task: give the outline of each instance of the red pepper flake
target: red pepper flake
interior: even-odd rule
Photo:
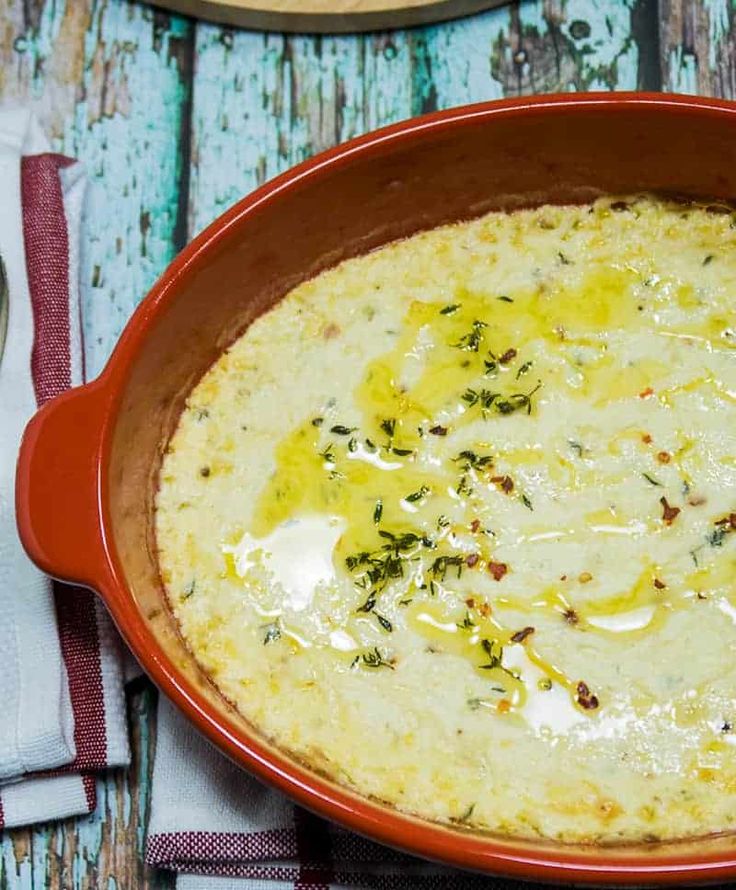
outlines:
[[[481,526],[480,520],[476,518],[472,522],[470,526],[470,528],[471,532],[476,533],[480,528],[480,524]]]
[[[591,710],[599,707],[599,701],[596,695],[592,694],[589,688],[585,682],[579,681],[576,686],[576,699],[578,704],[585,710]]]
[[[504,563],[489,561],[488,564],[488,569],[495,581],[499,581],[508,573],[508,565]]]
[[[476,552],[466,557],[466,565],[472,568],[477,564],[479,560],[479,556]]]
[[[671,456],[668,452],[664,451],[660,451],[657,455],[657,459],[660,463],[664,464],[668,464],[671,460]]]
[[[653,582],[654,586],[656,589],[661,590],[666,588],[666,584],[664,582],[657,578],[655,578]]]
[[[692,495],[687,501],[690,506],[700,506],[706,503],[707,501],[706,497],[702,495]]]
[[[565,581],[567,580],[567,576],[568,575],[564,574],[560,576],[560,581]]]
[[[446,436],[448,431],[447,427],[441,426],[442,425],[437,425],[430,428],[429,431],[430,434],[438,436]]]
[[[509,494],[513,490],[514,486],[513,480],[507,474],[502,476],[493,476],[490,481],[498,486],[504,493]]]
[[[500,356],[498,360],[500,364],[506,364],[513,360],[517,355],[517,350],[513,348],[510,348]]]
[[[654,392],[653,388],[649,387],[646,388],[639,393],[639,397],[643,399],[648,397],[654,394]]]
[[[680,508],[671,506],[663,495],[660,499],[660,503],[663,508],[663,514],[662,519],[668,526],[672,524],[681,511]]]
[[[475,600],[471,597],[472,598],[467,598],[465,601],[466,606],[470,609],[474,609],[476,604],[475,605]]]
[[[522,629],[514,633],[510,638],[511,642],[517,643],[521,643],[529,636],[535,632],[535,628],[531,626],[527,626]]]
[[[479,615],[484,618],[488,618],[491,614],[492,610],[490,605],[486,602],[482,602],[477,608]]]
[[[511,708],[511,702],[507,699],[503,698],[498,702],[497,707],[498,712],[503,713],[508,713]]]
[[[646,444],[651,444],[652,442],[652,437],[650,434],[646,433],[642,434],[641,438],[643,443]]]
[[[568,624],[575,625],[579,623],[579,617],[577,613],[574,609],[568,609],[563,613],[563,617]]]

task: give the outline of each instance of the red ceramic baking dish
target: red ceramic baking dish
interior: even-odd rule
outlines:
[[[593,883],[641,884],[725,880],[736,876],[736,835],[657,845],[587,847],[500,838],[420,821],[339,787],[267,744],[219,695],[201,674],[179,636],[163,599],[153,535],[153,503],[161,457],[187,393],[226,345],[295,285],[328,266],[414,232],[495,209],[588,200],[600,194],[642,190],[725,201],[736,200],[736,105],[714,100],[647,94],[593,94],[515,99],[453,109],[391,126],[323,153],[263,186],[220,217],[178,256],[134,313],[100,379],[49,402],[30,422],[23,441],[17,472],[17,511],[21,538],[31,558],[50,575],[92,587],[103,598],[131,649],[156,684],[210,740],[237,763],[317,813],[386,844],[464,868],[531,879]]]

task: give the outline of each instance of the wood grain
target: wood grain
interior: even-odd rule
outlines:
[[[121,0],[0,0],[0,97],[31,100],[52,135],[55,147],[84,159],[94,185],[85,226],[83,268],[86,345],[90,373],[98,372],[128,315],[179,246],[245,192],[308,155],[377,126],[437,108],[517,94],[558,90],[658,88],[736,97],[736,7],[731,0],[653,0],[529,0],[453,22],[409,30],[349,36],[312,36],[249,32],[188,21]],[[98,780],[99,811],[83,820],[6,833],[0,853],[0,890],[171,887],[174,881],[140,865],[155,737],[153,690],[141,680],[130,699],[134,755],[132,770]]]
[[[349,33],[386,28],[409,27],[468,15],[501,4],[504,0],[158,0],[160,5],[185,14],[229,26],[275,31]]]
[[[736,98],[736,4],[731,0],[662,0],[660,21],[663,82],[665,89],[678,92],[717,96],[731,99]]]

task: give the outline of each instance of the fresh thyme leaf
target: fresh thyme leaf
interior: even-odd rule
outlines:
[[[315,427],[321,427],[324,421],[324,418],[320,417],[316,417],[312,419],[311,424]]]
[[[571,265],[571,261],[570,260],[562,251],[558,251],[558,255],[560,262],[564,265]]]
[[[377,449],[376,445],[374,444],[370,438],[366,438],[365,440],[365,444],[366,448],[369,452],[375,452]]]
[[[372,612],[376,604],[376,595],[372,592],[361,606],[356,609],[356,612],[361,613],[367,613]]]
[[[392,447],[390,452],[398,456],[408,456],[413,454],[413,449],[409,449]]]
[[[185,600],[191,597],[195,591],[196,587],[196,579],[192,578],[187,584],[184,588],[181,597],[181,599]]]
[[[338,435],[345,436],[349,435],[357,429],[356,427],[350,428],[343,425],[338,425],[331,426],[330,432]]]
[[[704,259],[702,265],[705,266],[709,265],[713,260],[715,258],[713,254],[708,254]]]
[[[470,820],[473,814],[476,804],[472,803],[468,808],[462,815],[455,820],[456,822],[461,824],[466,823]]]
[[[482,469],[493,464],[493,457],[490,455],[479,455],[471,450],[462,450],[456,457],[451,459],[455,462],[462,462],[461,469],[466,471],[470,469]]]
[[[584,452],[584,448],[582,444],[575,440],[568,440],[568,444],[571,450],[575,452],[578,457],[582,458]]]
[[[348,452],[354,453],[358,448],[358,444],[357,440],[353,437],[351,437],[348,442]]]
[[[437,518],[437,528],[445,528],[450,525],[450,521],[448,517],[442,514]]]
[[[473,492],[473,487],[469,484],[467,475],[463,474],[460,479],[458,484],[455,489],[458,494],[470,496]]]
[[[487,327],[487,323],[478,320],[474,320],[471,326],[471,330],[465,334],[455,343],[451,344],[453,347],[467,351],[478,352],[480,345],[484,338],[483,329]]]
[[[423,499],[430,491],[429,487],[423,484],[417,491],[413,492],[405,497],[404,500],[410,503],[414,503],[419,501]]]
[[[652,485],[659,487],[663,487],[662,483],[657,480],[646,472],[642,472],[642,477]]]
[[[528,372],[531,368],[534,362],[530,361],[527,361],[521,365],[517,372],[516,377],[517,380],[524,374]]]
[[[363,662],[367,667],[376,668],[386,667],[394,670],[393,664],[386,660],[378,648],[374,646],[373,650],[363,653],[361,657]]]
[[[461,577],[464,561],[463,557],[459,555],[443,555],[435,559],[430,567],[430,571],[435,577],[439,576],[444,581],[448,572],[451,568],[455,569],[457,579]]]
[[[724,539],[730,530],[728,526],[720,526],[707,535],[707,543],[712,547],[722,547]]]
[[[210,411],[206,408],[197,408],[194,413],[197,421],[200,422],[210,417]]]
[[[323,451],[319,452],[319,456],[322,457],[325,462],[329,464],[335,464],[335,455],[333,450],[333,445],[329,444]]]
[[[376,502],[373,515],[373,520],[376,525],[380,523],[383,511],[383,503],[381,499],[378,499]]]
[[[405,599],[400,599],[398,605],[401,606],[408,606],[413,600],[413,598],[407,598]]]
[[[392,623],[384,616],[374,611],[374,615],[383,629],[390,633],[393,629]]]
[[[457,623],[457,628],[464,630],[470,630],[476,627],[476,625],[472,619],[469,611],[466,611],[465,617],[461,623]]]
[[[260,629],[265,631],[263,640],[263,644],[266,645],[281,639],[282,634],[279,622],[277,621],[264,625],[262,625]]]
[[[506,295],[501,295],[496,298],[497,300],[502,301],[508,303],[513,303],[514,301],[512,298]]]
[[[382,421],[381,422],[380,427],[386,434],[389,438],[393,437],[395,431],[396,421],[393,417]]]
[[[527,495],[523,493],[520,496],[520,498],[525,507],[527,507],[531,512],[534,509],[531,501]]]
[[[451,304],[444,307],[440,310],[440,315],[449,315],[454,313],[460,308],[460,304]]]

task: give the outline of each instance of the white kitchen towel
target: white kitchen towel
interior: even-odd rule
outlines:
[[[6,345],[0,357],[0,649],[4,669],[0,674],[0,828],[88,812],[96,805],[93,770],[129,762],[119,641],[106,612],[91,593],[50,582],[29,563],[17,537],[14,512],[14,473],[17,450],[24,425],[37,406],[67,388],[82,382],[83,368],[79,299],[80,230],[85,180],[80,164],[50,153],[35,121],[24,108],[0,109],[0,252],[6,271],[9,305]]]

